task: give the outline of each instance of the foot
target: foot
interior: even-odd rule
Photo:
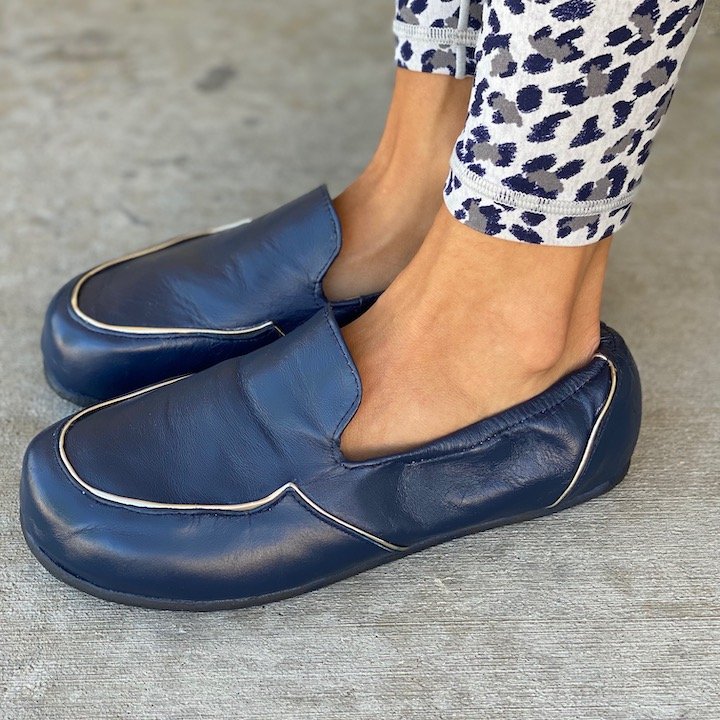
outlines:
[[[20,516],[29,548],[52,574],[77,588],[109,600],[167,609],[206,610],[261,604],[305,592],[452,538],[565,509],[608,491],[624,477],[638,435],[641,403],[639,381],[634,363],[620,336],[608,328],[601,349],[603,356],[560,385],[491,423],[492,429],[482,423],[441,444],[421,448],[418,455],[348,464],[336,453],[337,438],[358,398],[357,379],[336,325],[326,309],[274,345],[189,376],[77,414],[47,429],[31,443],[25,458],[20,486]]]
[[[342,227],[343,243],[340,253],[324,278],[323,286],[328,299],[339,300],[383,291],[412,258],[427,233],[442,202],[442,190],[452,149],[466,117],[471,81],[399,70],[384,132],[375,155],[366,169],[334,202]]]
[[[575,248],[542,247],[502,240],[478,233],[457,222],[443,208],[414,259],[370,310],[343,330],[343,334],[360,373],[363,389],[361,406],[343,433],[341,447],[345,456],[356,461],[413,448],[538,395],[563,376],[587,363],[598,346],[601,291],[610,239],[591,246]]]

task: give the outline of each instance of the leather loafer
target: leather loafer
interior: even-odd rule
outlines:
[[[327,189],[323,186],[263,217],[176,239],[98,266],[69,282],[54,296],[47,313],[41,341],[47,381],[61,396],[83,406],[100,401],[170,378],[194,372],[270,343],[309,319],[328,304],[322,289],[323,276],[342,246],[340,225]],[[350,322],[372,304],[377,296],[367,296],[331,304],[340,323]]]
[[[293,333],[248,356],[230,359],[204,372],[149,388],[88,408],[46,430],[31,443],[25,458],[21,489],[21,521],[28,544],[41,563],[59,579],[101,598],[148,607],[205,610],[261,604],[309,591],[452,538],[556,512],[607,492],[625,476],[639,431],[641,408],[640,384],[635,363],[619,334],[603,325],[599,350],[590,363],[530,400],[411,451],[360,462],[350,462],[341,455],[339,437],[360,403],[361,382],[332,312],[326,307]]]

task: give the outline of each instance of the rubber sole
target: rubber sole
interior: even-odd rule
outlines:
[[[550,515],[591,500],[609,491],[619,484],[628,473],[629,464],[617,478],[595,487],[592,491],[576,497],[570,497],[564,503],[552,508],[546,508],[472,527],[462,533],[435,538],[401,553],[390,553],[385,557],[341,574],[325,578],[320,581],[287,591],[247,598],[204,601],[180,600],[150,597],[114,591],[94,585],[71,573],[53,561],[32,539],[26,528],[21,513],[21,526],[27,545],[35,557],[51,575],[63,582],[86,593],[104,600],[121,604],[151,609],[203,612],[236,609],[268,604],[313,591],[379,566],[398,560],[436,545],[473,534]]]
[[[97,404],[102,401],[95,398],[75,393],[66,389],[54,378],[44,364],[44,373],[47,384],[58,396],[80,407],[86,407]]]

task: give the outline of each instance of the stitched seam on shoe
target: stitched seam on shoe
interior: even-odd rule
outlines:
[[[603,419],[598,429],[596,436],[585,464],[585,469],[587,469],[592,461],[595,457],[598,451],[601,436],[609,421],[611,407],[608,405],[607,414]],[[613,333],[607,332],[607,340],[613,349],[617,350],[617,336]],[[620,370],[615,363],[616,381],[616,397],[620,382]],[[602,405],[598,410],[595,416],[596,421],[598,415],[602,410]]]
[[[157,508],[146,508],[114,502],[91,493],[80,486],[68,471],[58,452],[57,442],[54,449],[55,457],[70,483],[84,496],[90,496],[93,501],[103,506],[125,510],[147,516],[192,517],[204,516],[215,517],[225,517],[257,515],[272,510],[285,498],[290,495],[301,508],[328,526],[345,534],[354,539],[363,541],[388,552],[401,552],[406,548],[399,546],[387,547],[367,536],[375,534],[358,527],[355,531],[351,527],[345,527],[340,521],[349,522],[338,516],[338,521],[334,520],[334,515],[330,513],[332,517],[328,517],[317,511],[303,496],[293,489],[289,488],[269,503],[260,507],[244,511],[215,509],[211,510],[197,509],[182,510]],[[377,535],[378,540],[391,545],[396,545]]]
[[[253,330],[247,330],[240,328],[233,330],[229,330],[222,336],[215,331],[222,328],[215,329],[209,328],[196,330],[188,328],[194,332],[171,333],[163,332],[135,334],[121,329],[115,330],[97,326],[88,322],[80,316],[70,306],[69,311],[74,321],[97,334],[101,334],[113,337],[122,337],[126,342],[130,337],[139,341],[150,338],[181,340],[187,339],[194,342],[198,339],[217,340],[224,342],[229,341],[246,341],[266,332],[270,332],[279,336],[280,330],[274,322],[270,325]]]
[[[603,365],[596,374],[586,380],[571,393],[565,397],[548,407],[538,411],[521,419],[509,426],[497,431],[478,442],[459,452],[458,455],[462,455],[466,453],[471,452],[509,431],[520,427],[527,422],[542,416],[548,413],[553,413],[563,404],[575,396],[587,385],[598,377],[601,370],[607,365]],[[419,460],[416,464],[429,464],[442,458],[430,458],[425,460]],[[593,416],[593,424],[596,420],[598,415],[602,407],[602,403],[601,407],[595,410]]]
[[[54,436],[53,453],[58,464],[73,487],[81,494],[104,506],[122,509],[144,515],[183,516],[196,516],[200,515],[223,516],[254,514],[269,509],[279,502],[285,495],[285,493],[279,496],[266,505],[240,513],[236,511],[193,509],[184,510],[165,508],[143,507],[116,502],[99,496],[83,488],[70,473],[59,452],[59,432]]]
[[[359,533],[354,532],[348,528],[344,527],[319,513],[310,506],[300,497],[294,494],[296,499],[306,511],[329,526],[344,533],[355,540],[362,540],[371,545],[387,552],[401,552],[401,550],[396,550],[380,545],[369,538]]]
[[[357,377],[357,372],[353,365],[343,344],[337,336],[335,328],[329,318],[329,310],[326,309],[324,314],[325,319],[338,346],[343,355],[347,366],[353,378],[356,389],[355,395],[349,408],[338,422],[333,432],[333,451],[336,461],[342,461],[337,452],[337,445],[335,441],[338,435],[338,432],[343,424],[354,411],[361,392],[360,384]]]
[[[451,457],[461,456],[478,448],[496,437],[521,425],[528,421],[540,416],[555,409],[569,400],[577,394],[588,384],[597,378],[602,370],[606,366],[603,362],[599,367],[597,371],[565,396],[556,401],[552,405],[532,413],[495,432],[476,443],[462,449],[445,454],[439,457],[427,458],[422,458],[407,461],[406,464],[424,464],[443,461]],[[376,461],[361,462],[356,464],[349,464],[341,460],[342,466],[348,470],[363,469],[367,467],[374,467],[398,462],[402,462],[402,458],[381,458]]]
[[[290,489],[277,497],[269,503],[260,507],[239,512],[235,510],[222,510],[190,509],[184,510],[164,508],[143,507],[115,502],[99,496],[84,489],[72,476],[63,462],[58,450],[56,441],[54,447],[55,458],[73,487],[81,494],[104,506],[117,508],[145,515],[182,516],[194,517],[202,515],[219,517],[224,516],[230,517],[235,516],[256,515],[273,509],[279,502],[289,494],[293,495],[298,502],[302,504],[304,508],[329,524],[331,520],[315,512],[303,499]],[[350,533],[350,531],[333,523],[332,526]]]
[[[254,325],[237,328],[189,328],[155,327],[117,325],[99,320],[87,314],[80,306],[80,291],[88,281],[109,269],[187,242],[198,240],[250,223],[251,218],[183,236],[178,236],[169,240],[93,267],[78,278],[71,287],[69,305],[70,313],[78,322],[94,330],[101,330],[109,334],[150,337],[189,337],[206,336],[241,337],[270,328],[282,333],[275,323],[270,320]]]
[[[602,434],[608,423],[610,414],[610,407],[608,407],[608,411],[606,415],[602,420],[599,426],[585,463],[583,470],[578,477],[576,483],[571,483],[573,486],[572,492],[567,495],[572,495],[576,492],[580,480],[586,473],[589,466],[596,455]],[[602,405],[597,411],[594,416],[593,423],[597,422],[598,415],[602,410]],[[571,489],[568,485],[563,491],[556,502]]]
[[[317,300],[323,304],[327,304],[327,299],[322,288],[322,281],[328,269],[341,250],[338,243],[340,231],[331,201],[328,190],[323,187],[323,203],[332,224],[332,229],[333,249],[316,277],[314,283],[314,294]]]
[[[363,541],[368,544],[386,552],[397,553],[403,550],[383,546],[359,532],[355,532],[316,511],[303,497],[290,490],[279,496],[269,504],[253,510],[249,510],[242,513],[235,511],[217,511],[190,510],[185,511],[142,508],[114,503],[87,492],[83,490],[67,472],[63,465],[64,471],[73,486],[82,494],[86,496],[90,495],[95,502],[104,506],[117,508],[145,515],[176,516],[195,517],[200,516],[223,517],[258,515],[273,509],[290,494],[297,504],[307,513],[319,520],[327,526],[346,535],[356,541]],[[58,461],[57,450],[55,451]]]

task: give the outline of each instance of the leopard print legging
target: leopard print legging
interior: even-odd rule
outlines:
[[[616,232],[627,219],[655,134],[670,102],[682,62],[694,34],[704,0],[397,0],[395,25],[397,65],[410,70],[475,78],[466,124],[452,154],[445,192],[446,206],[458,220],[486,234],[517,241],[572,246],[593,243]]]

